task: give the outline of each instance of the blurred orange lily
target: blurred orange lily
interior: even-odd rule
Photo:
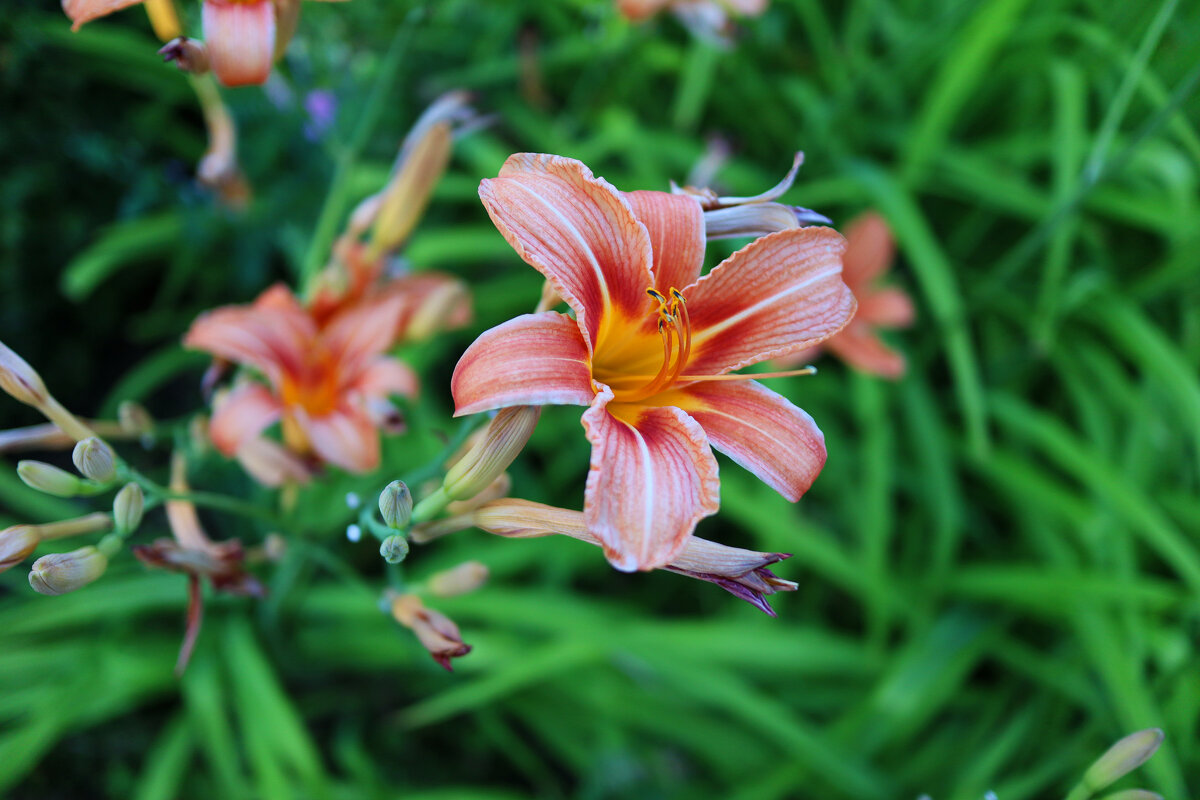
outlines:
[[[856,315],[846,328],[822,345],[842,360],[859,370],[897,380],[906,370],[905,356],[886,345],[877,330],[908,327],[916,315],[909,295],[896,287],[877,287],[878,280],[891,268],[895,250],[894,238],[884,218],[876,212],[866,212],[848,223],[845,229],[847,245],[844,260],[844,278],[859,303]],[[779,361],[786,365],[806,362],[818,354],[816,349]]]
[[[284,441],[295,454],[314,456],[353,472],[367,472],[378,466],[380,455],[377,429],[384,423],[390,394],[413,396],[419,383],[411,369],[396,359],[381,355],[403,332],[400,326],[405,309],[404,298],[394,295],[346,308],[320,327],[286,287],[279,285],[267,290],[252,305],[220,307],[197,318],[184,338],[185,347],[207,351],[220,358],[253,367],[264,375],[269,385],[248,381],[236,386],[216,408],[209,427],[212,440],[221,452],[232,457],[259,440],[264,429],[282,420]]]
[[[520,153],[509,158],[496,179],[482,181],[480,195],[495,225],[525,261],[540,271],[574,312],[574,317],[551,311],[521,316],[483,333],[462,357],[451,380],[457,416],[515,405],[574,404],[590,406],[581,419],[593,449],[584,505],[585,522],[614,566],[625,571],[663,567],[682,551],[700,519],[717,511],[719,480],[712,446],[724,452],[794,502],[809,488],[827,458],[823,438],[810,416],[781,396],[733,370],[810,347],[839,331],[851,318],[856,302],[841,278],[843,237],[827,227],[791,229],[757,239],[701,278],[705,239],[702,208],[696,198],[649,191],[621,194],[575,159]]]
[[[274,61],[282,55],[295,29],[299,13],[299,0],[203,0],[202,17],[204,36],[209,64],[220,82],[227,86],[258,85],[266,81]],[[64,11],[73,22],[73,30],[90,21],[147,0],[62,0]]]

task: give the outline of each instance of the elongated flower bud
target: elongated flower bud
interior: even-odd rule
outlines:
[[[51,554],[38,559],[33,565],[29,577],[30,586],[41,595],[61,595],[78,589],[99,578],[107,570],[108,560],[95,546],[87,546],[67,553]]]
[[[66,471],[54,466],[43,462],[31,460],[23,460],[18,463],[17,472],[21,480],[27,485],[39,491],[62,497],[73,497],[83,493],[85,485],[78,477]]]
[[[142,489],[137,483],[127,483],[115,496],[113,506],[113,516],[117,532],[123,536],[127,536],[138,528],[144,512],[144,494]]]
[[[102,483],[108,483],[116,479],[115,457],[111,448],[102,439],[91,437],[77,442],[72,455],[72,459],[78,471],[87,478]]]
[[[397,480],[388,484],[380,494],[378,504],[382,519],[389,528],[397,529],[405,527],[411,519],[413,504],[411,493],[406,484]]]
[[[444,481],[443,490],[449,500],[460,500],[472,497],[486,489],[512,462],[522,450],[532,434],[539,418],[540,408],[532,406],[518,406],[501,409],[489,423],[483,434],[476,443],[448,472]]]
[[[381,543],[380,554],[388,564],[398,564],[405,560],[410,550],[410,546],[407,540],[401,535],[393,535],[388,537]]]
[[[37,526],[31,525],[18,525],[0,531],[0,573],[22,562],[31,555],[41,541]]]
[[[489,571],[485,564],[478,561],[466,561],[451,569],[436,573],[428,580],[428,587],[431,594],[438,597],[450,597],[470,593],[482,587],[488,578]]]
[[[0,388],[19,401],[30,406],[39,407],[47,400],[48,393],[42,379],[34,369],[17,354],[0,341]]]
[[[1115,744],[1089,768],[1084,777],[1083,782],[1093,794],[1110,785],[1148,760],[1158,749],[1165,737],[1161,729],[1146,729],[1126,736]]]
[[[174,4],[173,0],[145,0],[144,6],[156,36],[163,42],[167,42],[181,35],[182,29]]]
[[[412,594],[407,594],[394,597],[390,609],[394,619],[402,625],[411,629],[434,659],[446,669],[451,670],[451,659],[463,656],[470,652],[471,646],[464,643],[457,625],[449,618],[440,612],[425,607],[419,596]]]
[[[121,430],[127,434],[138,436],[144,436],[153,432],[155,425],[155,421],[145,407],[136,402],[127,400],[121,402],[118,407],[117,416]]]

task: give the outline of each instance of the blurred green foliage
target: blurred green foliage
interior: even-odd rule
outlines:
[[[990,788],[1003,800],[1062,796],[1109,743],[1135,728],[1163,727],[1164,749],[1140,771],[1140,784],[1180,800],[1199,791],[1200,534],[1200,5],[1089,0],[775,0],[764,17],[746,22],[728,51],[693,39],[670,17],[630,26],[604,1],[306,3],[297,38],[269,87],[225,92],[241,130],[240,156],[256,195],[245,215],[218,208],[190,179],[206,138],[187,80],[157,60],[144,13],[134,8],[71,33],[53,0],[9,0],[0,18],[0,337],[35,365],[70,409],[110,415],[119,399],[138,398],[162,419],[196,410],[203,359],[181,353],[177,339],[200,310],[250,298],[275,279],[293,279],[317,259],[354,203],[379,187],[406,126],[438,92],[465,87],[495,124],[465,139],[406,255],[415,267],[448,269],[468,279],[478,296],[476,325],[406,353],[425,375],[426,393],[409,415],[413,433],[386,443],[386,468],[375,481],[332,479],[277,523],[290,545],[263,603],[212,597],[195,660],[181,682],[170,674],[183,624],[185,580],[122,561],[94,587],[62,598],[31,598],[21,569],[0,575],[0,793],[19,798],[340,798],[679,797],[975,800]],[[713,135],[728,141],[735,157],[717,176],[724,189],[752,194],[776,182],[799,147],[809,158],[789,199],[843,220],[873,206],[893,224],[901,248],[894,279],[917,299],[918,326],[892,339],[909,354],[910,375],[891,385],[823,361],[820,376],[777,381],[826,431],[830,462],[810,494],[794,507],[734,465],[722,460],[722,513],[697,531],[718,541],[796,554],[777,571],[802,584],[770,620],[712,587],[664,573],[628,576],[611,571],[594,548],[566,540],[503,541],[470,531],[412,554],[415,578],[471,557],[488,563],[494,578],[482,592],[440,603],[476,648],[449,676],[376,607],[384,570],[374,544],[345,541],[347,489],[368,495],[429,460],[453,432],[447,384],[456,357],[478,331],[532,307],[540,284],[489,223],[474,190],[514,150],[573,155],[623,189],[660,188],[685,177]],[[516,495],[579,508],[588,453],[575,408],[549,409],[515,471]],[[0,469],[0,523],[61,518],[81,506],[29,492]],[[332,92],[337,116],[323,137],[306,136],[306,95]],[[199,487],[245,493],[237,468],[210,456]],[[212,533],[259,542],[263,527],[206,512]],[[3,402],[0,427],[35,423],[32,410]],[[164,451],[129,457],[161,468]],[[166,534],[161,512],[153,513],[148,532]]]

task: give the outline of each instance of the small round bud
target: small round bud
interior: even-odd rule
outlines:
[[[102,483],[109,483],[116,479],[115,458],[113,451],[103,440],[95,437],[90,437],[77,442],[72,455],[72,459],[78,471],[87,478]]]
[[[144,494],[142,489],[137,483],[127,483],[115,496],[113,506],[113,516],[117,532],[123,536],[127,536],[138,528],[141,522],[144,510]]]
[[[43,462],[31,460],[23,460],[18,463],[17,472],[21,480],[27,485],[39,491],[62,497],[73,497],[83,493],[85,485],[78,477],[66,471],[54,466]]]
[[[429,580],[428,585],[430,593],[439,597],[450,597],[470,593],[480,588],[486,581],[490,571],[483,563],[476,561],[467,561],[447,570],[434,574]]]
[[[413,503],[411,492],[405,483],[397,480],[390,483],[384,488],[379,497],[379,508],[383,521],[389,528],[398,529],[407,525],[411,518]]]
[[[410,546],[407,540],[401,535],[392,535],[383,541],[380,548],[380,554],[388,564],[398,564],[405,560],[410,550]]]
[[[32,525],[18,525],[0,531],[0,573],[20,563],[30,556],[41,540],[37,527]]]
[[[43,557],[34,562],[29,577],[30,586],[41,595],[61,595],[78,589],[99,578],[107,568],[108,560],[95,546],[87,546],[71,552],[52,554]]]

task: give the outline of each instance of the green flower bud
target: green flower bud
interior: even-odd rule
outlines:
[[[402,528],[407,525],[411,518],[413,502],[410,490],[404,482],[396,480],[388,484],[380,494],[378,504],[383,521],[389,528],[396,529]]]
[[[116,479],[115,458],[113,451],[102,439],[91,437],[79,441],[73,450],[72,459],[78,471],[87,478],[102,483],[109,483]]]
[[[1163,741],[1164,735],[1160,729],[1146,729],[1126,736],[1115,744],[1089,768],[1084,777],[1083,783],[1093,794],[1110,785],[1148,760],[1156,751]]]
[[[140,525],[144,510],[144,492],[137,483],[127,483],[115,496],[113,506],[113,516],[117,532],[126,537]]]
[[[42,540],[36,525],[18,525],[0,531],[0,573],[7,570],[28,558]]]
[[[18,463],[17,472],[22,481],[31,488],[50,494],[62,497],[73,497],[85,492],[85,484],[78,477],[66,471],[54,466],[43,462],[31,460],[23,460]]]
[[[467,453],[448,471],[443,484],[443,490],[448,500],[460,500],[473,497],[485,489],[504,472],[525,446],[533,432],[540,414],[540,408],[533,406],[517,406],[500,409]]]
[[[29,581],[32,588],[40,594],[49,595],[61,595],[78,589],[99,578],[106,570],[109,560],[95,546],[87,546],[70,552],[46,555],[35,561],[29,575]]]
[[[408,541],[402,535],[392,535],[383,541],[380,548],[380,554],[388,564],[397,564],[405,560],[409,552],[410,548]]]

